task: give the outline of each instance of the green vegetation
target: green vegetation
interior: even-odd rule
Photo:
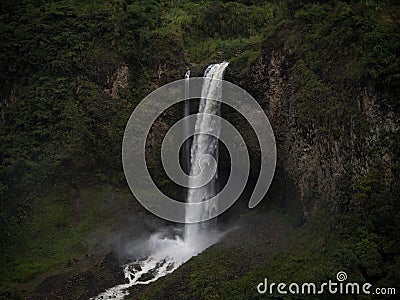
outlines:
[[[382,236],[370,232],[367,225],[355,224],[354,220],[333,218],[329,213],[323,211],[313,217],[301,227],[291,229],[290,233],[283,231],[283,224],[274,224],[274,230],[284,233],[284,239],[288,240],[284,247],[277,249],[272,257],[265,261],[261,255],[257,254],[258,263],[254,265],[254,253],[249,253],[250,247],[237,245],[232,248],[227,248],[223,243],[213,246],[184,265],[167,278],[158,281],[138,297],[134,295],[130,299],[163,299],[169,297],[171,292],[180,299],[264,299],[267,295],[259,295],[255,287],[267,277],[269,283],[296,283],[300,284],[311,282],[315,283],[318,288],[321,283],[336,280],[336,274],[340,271],[347,272],[348,282],[371,283],[374,287],[397,287],[399,276],[398,270],[399,266],[398,257],[393,260],[387,260],[384,248],[393,246],[393,240],[382,241]],[[309,295],[286,295],[278,294],[275,287],[275,291],[272,296],[281,299],[309,299]],[[264,245],[257,244],[258,250],[270,247],[277,242],[269,236],[269,240],[264,240]],[[287,219],[283,214],[270,209],[268,213],[264,212],[269,220],[272,214],[280,214],[280,218]],[[323,299],[348,299],[337,295],[324,294]],[[249,234],[255,241],[258,235]]]
[[[102,185],[125,186],[120,160],[120,146],[125,123],[136,103],[154,87],[159,68],[177,69],[180,78],[183,74],[182,61],[202,63],[211,61],[220,52],[227,58],[243,53],[242,61],[248,58],[254,59],[260,46],[262,29],[271,16],[271,5],[251,7],[236,3],[209,2],[103,1],[60,1],[52,2],[27,0],[2,3],[1,30],[1,125],[0,129],[1,143],[0,195],[1,199],[0,230],[2,265],[7,272],[2,272],[2,279],[15,283],[29,281],[37,274],[51,269],[83,251],[82,245],[99,217],[89,217],[90,207],[87,203],[81,221],[75,224],[74,200],[83,191]],[[113,98],[108,91],[113,88],[113,75],[122,64],[129,67],[129,87],[118,90],[118,98]],[[162,185],[165,181],[162,173],[156,172],[155,176]],[[158,169],[150,165],[150,169]]]
[[[57,1],[17,0],[1,2],[0,79],[0,231],[1,296],[10,298],[33,290],[39,275],[54,272],[70,259],[83,256],[87,250],[86,243],[89,235],[98,228],[100,220],[113,229],[116,209],[136,209],[125,183],[121,165],[121,141],[125,125],[130,113],[143,96],[165,82],[182,77],[187,65],[204,65],[216,60],[228,59],[240,75],[246,75],[265,49],[275,49],[285,44],[295,58],[293,83],[300,91],[295,97],[298,123],[306,124],[310,119],[328,139],[338,138],[350,122],[359,141],[370,131],[366,117],[358,113],[354,103],[357,93],[364,88],[373,88],[379,95],[378,100],[383,110],[398,113],[400,89],[400,10],[395,1],[292,1],[225,1],[63,0]],[[211,275],[224,279],[231,266],[225,265],[203,268],[202,275],[192,271],[193,286],[189,287],[186,296],[234,298],[236,291],[253,298],[253,283],[266,276],[279,280],[324,280],[341,267],[354,278],[388,286],[399,283],[400,258],[399,254],[400,198],[399,174],[400,138],[390,136],[383,139],[380,149],[387,149],[391,156],[390,168],[379,162],[366,174],[349,174],[341,205],[357,204],[357,209],[345,207],[343,215],[311,222],[291,242],[296,246],[247,274],[237,273],[237,278],[218,287],[202,287]],[[157,171],[158,161],[149,164],[161,186],[166,184],[164,173]],[[127,85],[119,84],[117,78],[123,67],[128,67]],[[245,253],[238,252],[229,259],[237,266]],[[217,248],[210,252],[223,262],[227,258]],[[306,202],[312,204],[316,194],[308,190]],[[328,229],[316,234],[324,223],[329,223]],[[203,265],[208,260],[205,256],[197,258]],[[110,205],[110,193],[118,205]]]
[[[128,213],[134,213],[135,207],[129,190],[118,191],[108,185],[88,187],[77,192],[71,191],[67,185],[60,185],[50,191],[47,195],[31,200],[29,213],[25,218],[14,235],[15,241],[7,245],[2,253],[3,262],[0,269],[3,278],[9,282],[9,288],[4,290],[0,295],[5,297],[13,289],[26,292],[38,285],[37,276],[44,273],[50,275],[62,270],[66,263],[74,259],[80,259],[84,257],[90,247],[89,237],[100,231],[104,234],[116,229],[118,218],[126,217]]]

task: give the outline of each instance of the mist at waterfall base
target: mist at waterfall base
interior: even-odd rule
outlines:
[[[125,246],[125,252],[138,259],[123,266],[124,274],[128,282],[111,288],[91,299],[122,299],[129,294],[128,288],[135,285],[151,283],[175,270],[185,262],[215,243],[222,237],[223,233],[217,229],[215,220],[210,220],[201,223],[187,224],[183,227],[175,226],[161,229],[147,237],[132,241]],[[184,151],[185,155],[184,163],[191,176],[201,173],[199,162],[200,158],[206,155],[211,155],[218,162],[218,138],[221,124],[210,122],[207,117],[198,117],[195,128],[205,128],[214,135],[194,135],[191,147],[186,143]],[[205,81],[202,91],[199,107],[199,113],[203,113],[219,115],[220,111],[220,102],[210,99],[220,99],[222,92],[221,88],[215,82]],[[208,200],[217,194],[217,172],[207,184],[199,188],[193,189],[189,187],[198,185],[189,179],[189,186],[186,197],[187,202],[191,203]],[[218,64],[212,64],[206,70],[203,76],[215,79],[222,79],[225,70],[228,65],[228,61]],[[210,216],[215,207],[208,207],[204,210],[192,209],[186,211],[185,215],[187,220],[197,216]],[[185,74],[186,82],[186,95],[189,95],[189,82],[190,70]],[[184,115],[189,116],[189,101],[186,100],[184,106]],[[188,124],[184,130],[188,131]]]

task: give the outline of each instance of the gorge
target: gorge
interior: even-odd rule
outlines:
[[[279,282],[320,282],[333,279],[340,270],[346,272],[351,282],[369,282],[375,287],[398,287],[400,270],[400,179],[400,112],[400,61],[399,4],[395,1],[291,1],[163,1],[120,0],[102,1],[41,1],[25,0],[1,2],[0,141],[0,299],[89,299],[124,282],[124,265],[132,281],[149,283],[130,286],[124,299],[258,299],[256,285],[265,278]],[[236,204],[218,218],[218,225],[235,228],[208,247],[193,245],[172,259],[164,259],[172,252],[155,249],[183,249],[185,242],[204,230],[200,226],[183,227],[160,220],[143,209],[127,187],[121,163],[121,143],[127,119],[145,96],[165,84],[187,77],[202,77],[210,64],[209,75],[222,74],[224,61],[230,61],[223,78],[250,92],[267,116],[274,130],[277,149],[277,168],[270,190],[259,206],[250,211],[247,206],[259,173],[260,149],[254,133],[240,116],[227,107],[208,106],[242,130],[251,160],[249,184]],[[171,107],[157,119],[146,142],[146,156],[152,178],[163,191],[184,201],[198,192],[184,191],[169,181],[162,167],[160,149],[163,136],[182,116],[197,113],[192,101]],[[219,145],[218,178],[222,183],[230,170],[222,163],[229,157],[223,145]],[[166,275],[155,280],[148,272],[155,267]],[[202,198],[213,193],[211,185],[198,196]],[[212,153],[197,140],[197,150]],[[195,150],[186,143],[186,153]]]

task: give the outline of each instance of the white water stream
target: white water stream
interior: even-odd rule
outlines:
[[[200,223],[186,224],[183,236],[177,234],[173,238],[162,233],[156,233],[150,236],[144,245],[151,255],[134,261],[123,266],[124,273],[128,283],[118,285],[107,290],[92,299],[115,299],[120,300],[129,294],[128,288],[137,285],[150,283],[174,271],[183,263],[218,241],[221,236],[215,228],[215,219]],[[210,121],[209,117],[205,116],[197,119],[195,127],[216,135],[199,134],[194,136],[190,150],[190,175],[200,174],[199,159],[205,155],[212,155],[218,162],[218,138],[220,131],[220,124]],[[204,81],[199,108],[199,113],[213,114],[218,115],[220,111],[220,102],[211,99],[219,99],[222,95],[221,85],[216,81]],[[206,200],[218,194],[216,173],[207,185],[194,189],[188,188],[187,202],[192,203]],[[204,77],[216,79],[222,79],[225,70],[228,65],[228,61],[223,63],[210,65],[204,73]],[[195,216],[209,216],[215,207],[208,207],[204,210],[192,209],[186,211],[186,219],[194,218],[199,219]],[[184,115],[189,115],[189,102],[185,101]],[[190,71],[184,76],[187,80],[186,89],[188,94]],[[189,181],[189,186],[197,186],[196,182]],[[186,158],[186,163],[189,164],[189,158]],[[193,180],[202,180],[200,177]],[[189,152],[187,148],[185,153]],[[210,167],[207,165],[201,167]]]

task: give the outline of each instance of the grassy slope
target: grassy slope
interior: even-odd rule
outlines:
[[[53,192],[43,199],[38,199],[41,206],[33,212],[33,216],[24,225],[20,235],[16,237],[16,243],[2,253],[6,260],[1,266],[0,270],[3,282],[8,288],[3,291],[4,295],[10,291],[15,290],[16,294],[30,292],[46,276],[60,272],[68,261],[76,259],[82,259],[90,249],[96,250],[95,245],[88,238],[98,231],[104,238],[110,232],[120,227],[120,221],[138,213],[138,205],[128,189],[118,191],[108,185],[82,189],[79,194],[71,195],[71,191],[60,188]],[[80,197],[80,212],[75,211],[70,201]],[[103,250],[101,243],[97,249]]]

